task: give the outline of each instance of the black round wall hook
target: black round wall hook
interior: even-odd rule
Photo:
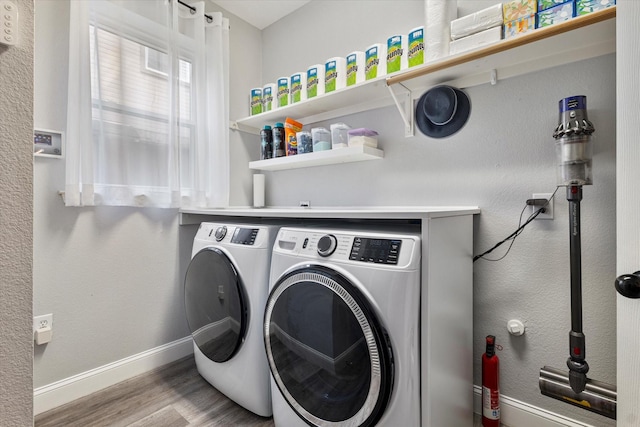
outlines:
[[[625,274],[620,276],[616,278],[615,283],[615,287],[618,293],[628,298],[633,298],[635,299],[640,298],[640,271],[637,271],[632,274]]]

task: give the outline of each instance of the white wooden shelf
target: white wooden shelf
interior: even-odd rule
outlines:
[[[434,85],[446,82],[459,87],[469,87],[490,82],[492,70],[496,70],[498,80],[526,74],[612,53],[616,51],[616,27],[615,22],[616,8],[613,6],[605,9],[542,28],[471,51],[452,56],[389,76],[386,81],[388,85],[401,84],[411,91],[422,91]]]
[[[350,147],[296,155],[264,160],[254,161],[249,163],[249,168],[255,170],[273,171],[312,167],[343,163],[355,162],[373,160],[381,160],[384,156],[384,152],[376,148],[365,146],[358,146],[354,147]]]
[[[231,123],[231,128],[252,133],[259,134],[259,130],[266,124],[272,125],[276,122],[284,122],[287,117],[293,118],[304,124],[308,124],[346,115],[352,112],[364,111],[393,104],[388,91],[385,76],[359,84],[348,87],[267,112],[243,118]]]
[[[392,105],[397,102],[389,91],[410,93],[409,100],[414,101],[428,88],[438,84],[448,84],[463,88],[521,75],[616,52],[616,7],[612,7],[543,28],[478,49],[452,56],[417,67],[399,72],[307,100],[283,108],[240,119],[231,123],[231,128],[258,134],[263,125],[284,122],[287,117],[292,117],[306,125],[346,115]],[[404,105],[404,112],[412,116],[412,109]],[[407,121],[412,121],[412,117],[407,117]]]

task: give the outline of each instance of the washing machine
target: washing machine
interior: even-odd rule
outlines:
[[[274,420],[276,427],[331,426],[347,427],[382,426],[420,426],[420,329],[421,241],[418,232],[282,227],[279,232],[273,248],[270,278],[270,291],[264,315],[264,341],[270,370]]]
[[[262,336],[262,321],[267,297],[271,252],[278,227],[269,225],[236,224],[224,223],[201,223],[194,240],[191,261],[187,270],[184,287],[185,310],[194,345],[195,362],[200,375],[226,396],[257,415],[269,417],[272,413],[269,373]]]

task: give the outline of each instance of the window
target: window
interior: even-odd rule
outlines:
[[[202,9],[194,16],[173,0],[169,2],[134,0],[126,1],[91,0],[86,2],[71,2],[70,71],[68,117],[68,143],[66,201],[70,206],[99,204],[160,207],[225,206],[228,202],[228,58],[228,23],[217,13],[213,23],[207,24]]]
[[[168,78],[169,66],[169,59],[167,54],[150,47],[144,46],[142,50],[143,65],[143,69],[148,72],[157,74]],[[191,81],[191,63],[183,59],[179,59],[179,82],[189,84]]]

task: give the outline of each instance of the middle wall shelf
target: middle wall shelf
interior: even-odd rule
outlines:
[[[275,171],[328,165],[373,160],[381,160],[384,156],[384,152],[379,149],[366,146],[356,146],[302,154],[250,162],[248,167],[253,170]]]

